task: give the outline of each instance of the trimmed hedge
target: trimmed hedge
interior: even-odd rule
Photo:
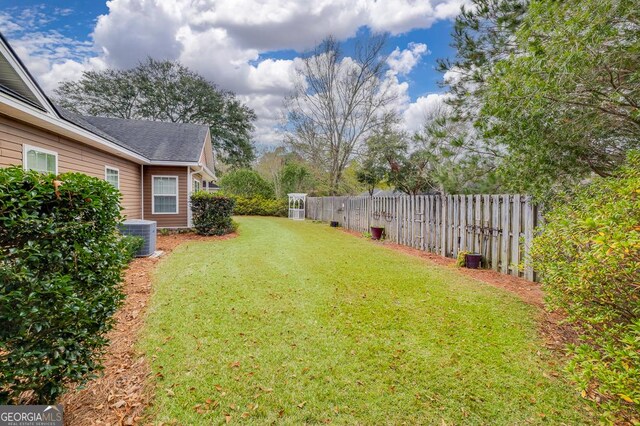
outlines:
[[[246,197],[234,196],[236,203],[234,210],[234,215],[246,215],[269,216],[286,217],[288,214],[288,201],[284,199],[270,199],[258,196],[250,197]]]
[[[580,332],[581,340],[579,345],[570,348],[573,356],[568,368],[585,396],[600,402],[609,418],[607,422],[633,423],[640,411],[640,152],[629,154],[628,164],[612,177],[595,179],[591,184],[577,190],[575,194],[557,203],[547,215],[544,230],[534,241],[533,254],[536,268],[542,273],[544,286],[551,308],[560,308],[568,314],[568,321]]]
[[[234,231],[234,225],[231,218],[235,203],[235,200],[231,198],[217,195],[204,191],[199,191],[191,195],[191,202],[193,226],[198,234],[203,235],[222,235],[230,233]]]
[[[93,377],[95,371],[101,368],[99,358],[108,342],[104,335],[113,327],[113,315],[124,297],[121,288],[122,273],[130,258],[130,251],[116,228],[121,220],[118,191],[106,181],[77,173],[69,173],[58,176],[24,171],[19,166],[0,170],[0,404],[20,402],[54,403],[70,383],[82,383]],[[30,399],[19,395],[25,391],[32,391]]]

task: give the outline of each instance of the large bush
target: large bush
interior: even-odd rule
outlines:
[[[105,181],[77,173],[70,173],[57,176],[30,172],[15,167],[0,170],[0,404],[28,400],[41,403],[53,403],[69,383],[81,383],[89,379],[100,366],[99,359],[107,342],[105,334],[113,325],[112,316],[123,297],[120,286],[123,270],[130,257],[116,228],[121,219],[118,191]]]
[[[225,194],[243,197],[253,197],[274,198],[274,190],[271,184],[264,179],[258,172],[250,169],[237,169],[226,174],[220,179],[218,183],[221,189]]]
[[[233,198],[216,195],[205,191],[199,191],[191,195],[192,221],[197,233],[204,235],[223,235],[232,232],[234,228],[231,217],[235,203]]]
[[[268,199],[260,196],[248,197],[243,197],[237,196],[233,198],[237,201],[234,210],[234,215],[249,215],[286,217],[288,214],[288,201],[284,199]]]
[[[568,369],[587,397],[601,400],[609,412],[616,412],[628,421],[637,416],[640,405],[640,153],[629,154],[627,165],[612,177],[595,179],[589,186],[578,189],[574,195],[556,204],[546,216],[546,225],[541,235],[534,242],[534,257],[536,268],[541,272],[549,303],[555,308],[560,308],[568,314],[568,320],[580,331],[581,343],[571,348],[574,355]]]

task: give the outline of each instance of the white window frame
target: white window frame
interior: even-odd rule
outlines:
[[[107,179],[107,172],[110,171],[108,170],[117,172],[117,185],[114,187],[119,190],[120,190],[120,171],[118,168],[106,165],[105,168],[105,180],[110,183]]]
[[[151,184],[152,206],[152,214],[157,215],[175,215],[179,214],[179,176],[175,175],[151,175]],[[155,187],[154,182],[155,178],[175,178],[176,182],[176,195],[175,193],[176,201],[176,212],[155,212]],[[161,194],[161,196],[169,196],[165,194]]]
[[[24,171],[29,170],[27,163],[27,151],[32,150],[46,154],[55,156],[55,170],[53,173],[57,175],[59,170],[58,165],[58,152],[31,145],[23,144],[23,167]]]
[[[200,190],[202,190],[202,182],[198,179],[193,179],[193,181],[192,192],[194,193]],[[199,188],[200,189],[196,189],[196,185],[194,184],[198,184]]]

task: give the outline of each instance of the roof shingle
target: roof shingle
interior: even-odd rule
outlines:
[[[152,161],[195,162],[199,161],[203,146],[208,130],[208,126],[195,124],[112,118],[88,116],[82,116],[81,119],[100,132],[116,139],[114,142],[140,154]],[[81,123],[75,123],[83,127]]]

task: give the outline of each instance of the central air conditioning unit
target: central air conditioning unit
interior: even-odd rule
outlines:
[[[137,257],[146,257],[152,255],[156,250],[157,221],[154,221],[135,219],[124,221],[120,226],[120,230],[123,235],[142,237],[144,241],[144,244],[136,254]]]

